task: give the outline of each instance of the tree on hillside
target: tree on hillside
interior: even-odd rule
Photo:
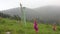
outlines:
[[[21,18],[17,15],[15,15],[11,18],[17,20],[21,20]]]

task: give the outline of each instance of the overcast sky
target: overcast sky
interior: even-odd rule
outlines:
[[[19,3],[21,2],[23,6],[28,7],[28,8],[37,8],[37,7],[47,6],[47,5],[57,5],[57,6],[60,6],[60,0],[0,0],[0,10],[7,10],[8,9],[19,7]],[[21,1],[22,1],[22,2]]]

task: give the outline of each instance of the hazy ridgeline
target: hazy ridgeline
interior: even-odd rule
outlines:
[[[33,23],[34,18],[36,18],[38,22],[46,23],[51,24],[55,23],[60,24],[60,6],[43,6],[45,7],[41,7],[33,9],[28,8],[24,7],[23,6],[23,11],[25,11],[26,15],[26,20],[28,21],[32,21]],[[19,8],[15,8],[6,10],[1,11],[2,14],[3,12],[4,16],[2,17],[5,17],[13,19],[21,20],[21,8],[17,7]],[[2,16],[1,13],[0,16]]]

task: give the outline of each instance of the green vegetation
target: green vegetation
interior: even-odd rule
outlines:
[[[27,22],[27,24],[25,26],[23,22],[22,24],[20,20],[19,23],[17,20],[13,20],[6,18],[0,18],[0,34],[7,34],[4,32],[10,31],[11,33],[12,34],[36,34],[36,33],[33,27],[33,23],[31,22]],[[57,26],[57,30],[55,31],[52,30],[52,25],[41,24],[39,23],[38,25],[39,29],[39,33],[37,34],[60,34],[60,26]]]

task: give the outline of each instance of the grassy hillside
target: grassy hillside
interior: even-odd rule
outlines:
[[[20,20],[19,23],[17,20],[13,20],[6,18],[0,18],[0,34],[6,34],[7,31],[10,31],[11,33],[12,34],[35,34],[35,31],[33,27],[33,23],[31,22],[27,22],[26,27],[23,22],[22,24]],[[60,26],[57,26],[57,30],[55,31],[52,30],[52,25],[41,24],[39,23],[38,25],[39,29],[39,33],[37,34],[60,34]]]

